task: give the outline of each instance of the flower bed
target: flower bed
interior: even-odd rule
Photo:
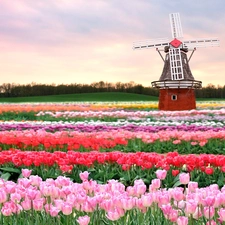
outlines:
[[[147,187],[141,179],[136,179],[133,186],[126,187],[121,183],[115,180],[108,180],[107,184],[99,184],[93,180],[88,180],[88,172],[84,172],[79,174],[82,183],[74,183],[70,179],[60,176],[56,180],[48,179],[44,182],[40,176],[31,175],[31,171],[25,169],[22,172],[24,178],[19,178],[17,183],[8,181],[0,180],[1,190],[1,224],[46,224],[50,222],[57,224],[100,224],[104,223],[109,224],[114,224],[113,221],[117,224],[131,224],[135,223],[142,224],[172,224],[176,223],[179,225],[188,224],[188,220],[191,224],[216,224],[215,220],[223,223],[225,219],[224,197],[225,193],[225,188],[219,189],[218,185],[213,185],[203,188],[199,188],[197,182],[191,182],[190,177],[188,173],[180,173],[178,182],[185,187],[177,187],[166,189],[161,187],[163,181],[168,173],[164,170],[157,170],[156,173],[157,178],[152,180],[150,185]]]
[[[224,199],[225,147],[225,110],[222,103],[198,103],[198,110],[167,112],[155,110],[156,103],[114,103],[16,104],[2,104],[0,115],[0,171],[2,179],[0,179],[0,201],[1,205],[0,224],[74,224],[188,224],[222,224],[225,219]],[[30,173],[27,169],[32,169],[32,176]]]

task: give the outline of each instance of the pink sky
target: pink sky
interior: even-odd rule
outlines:
[[[209,0],[189,1],[139,0],[50,0],[40,1],[29,0],[7,1],[0,1],[0,66],[1,72],[0,83],[14,83],[25,84],[33,82],[40,83],[53,83],[57,84],[84,83],[88,84],[101,81],[108,82],[128,82],[133,81],[150,87],[152,81],[158,80],[162,71],[163,63],[157,52],[153,49],[134,51],[132,47],[134,41],[167,37],[172,39],[168,14],[172,12],[179,12],[181,17],[184,39],[219,37],[220,41],[220,47],[199,48],[194,54],[189,65],[196,80],[201,80],[204,86],[210,83],[225,86],[225,5],[223,0],[213,1]]]

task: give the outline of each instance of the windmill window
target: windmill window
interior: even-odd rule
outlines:
[[[185,64],[187,64],[187,60],[185,58],[184,60]]]
[[[177,95],[172,95],[171,98],[171,100],[176,101],[177,99]]]

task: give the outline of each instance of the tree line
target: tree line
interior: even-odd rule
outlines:
[[[36,83],[26,84],[4,83],[0,85],[0,97],[16,97],[39,96],[52,95],[65,94],[85,93],[104,92],[123,92],[141,94],[153,96],[159,96],[159,90],[155,88],[150,87],[146,87],[140,84],[136,84],[136,83],[132,81],[127,83],[118,82],[114,83],[99,81],[101,82],[96,82],[89,84],[79,84],[75,83],[69,84],[58,84],[60,85],[52,84],[38,84]],[[216,86],[212,84],[208,84],[207,86],[200,89],[195,90],[197,98],[225,98],[225,86]]]

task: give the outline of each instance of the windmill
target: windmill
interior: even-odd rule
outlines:
[[[164,63],[163,70],[159,80],[152,82],[152,86],[159,89],[159,110],[188,110],[196,108],[195,94],[194,90],[202,87],[202,82],[195,80],[193,76],[189,66],[189,62],[196,48],[205,47],[210,47],[219,46],[219,40],[216,38],[207,38],[183,41],[182,42],[183,33],[181,25],[180,17],[179,13],[171,13],[169,15],[173,40],[171,41],[167,38],[156,39],[154,40],[149,40],[138,42],[134,42],[133,47],[134,50],[142,49],[155,48],[158,52]],[[192,52],[188,59],[187,54],[190,49]],[[161,51],[165,52],[165,57],[162,56]]]

